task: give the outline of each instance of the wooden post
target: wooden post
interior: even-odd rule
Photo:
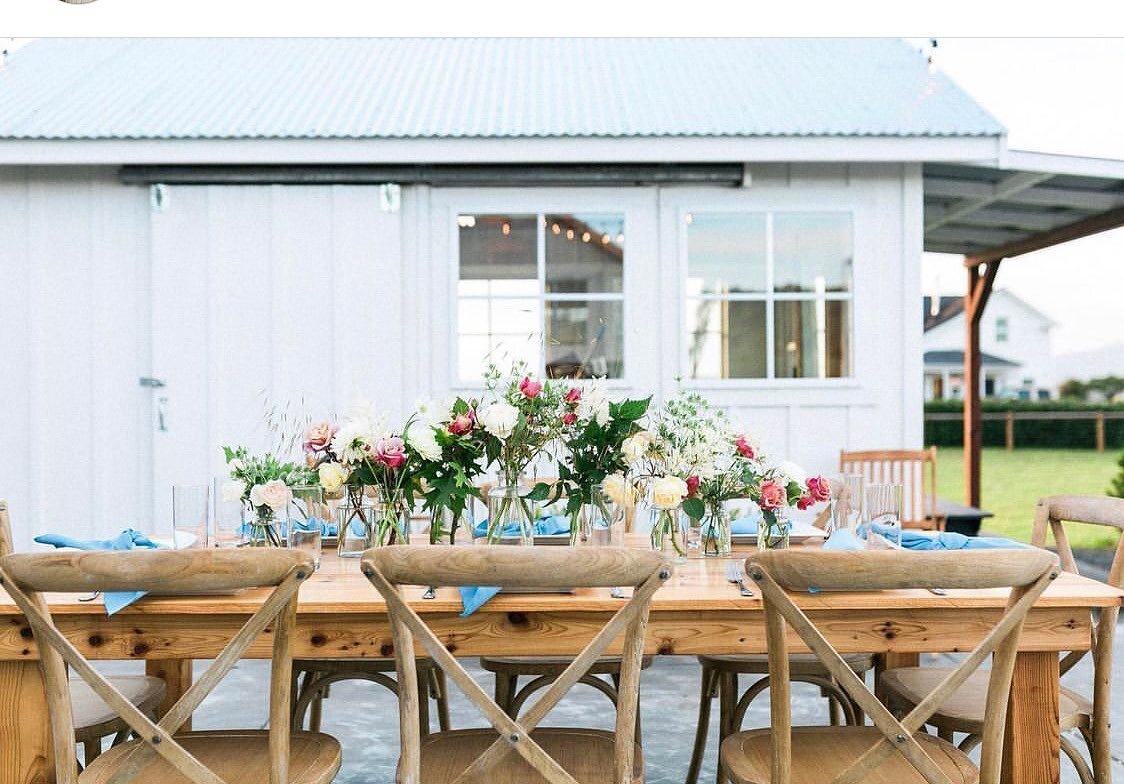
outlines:
[[[1005,433],[1006,447],[1007,451],[1013,451],[1015,442],[1014,429],[1014,412],[1010,411],[1006,412]]]
[[[1056,784],[1060,779],[1059,676],[1059,660],[1056,653],[1020,651],[1017,656],[1010,695],[1004,744],[1004,760],[1001,784]]]
[[[980,350],[980,321],[998,271],[1000,260],[989,261],[986,266],[986,272],[981,274],[978,260],[966,256],[968,284],[964,299],[966,338],[964,357],[964,405],[965,501],[968,506],[979,507],[982,448],[982,427],[980,381],[982,368]]]
[[[1095,426],[1095,438],[1096,450],[1100,453],[1105,452],[1105,414],[1103,410],[1096,413]]]

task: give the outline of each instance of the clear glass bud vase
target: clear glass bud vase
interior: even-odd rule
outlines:
[[[788,549],[790,545],[791,522],[788,518],[787,513],[781,509],[774,511],[764,511],[759,526],[757,545],[759,550],[773,550]]]
[[[579,514],[579,532],[576,543],[572,535],[571,544],[577,544],[603,546],[611,544],[612,538],[611,534],[614,515],[611,505],[598,486],[590,488],[588,497],[590,501],[582,505]]]
[[[277,514],[270,506],[262,504],[256,507],[248,503],[243,512],[243,525],[246,542],[245,546],[254,547],[286,547],[285,538]]]
[[[713,557],[728,557],[732,551],[730,514],[723,503],[713,507],[708,507],[706,514],[703,518],[701,526],[702,548],[704,556]]]
[[[489,544],[516,544],[529,546],[534,544],[534,515],[530,501],[523,497],[520,484],[514,483],[492,489],[488,494],[487,503],[489,513],[487,531],[482,543]]]
[[[368,547],[368,543],[374,523],[376,513],[375,504],[365,494],[365,487],[361,485],[349,485],[346,489],[345,498],[336,510],[336,518],[338,541],[338,555],[342,558],[357,558]]]
[[[653,505],[650,510],[651,528],[651,545],[654,550],[661,552],[668,561],[675,563],[687,563],[687,551],[685,533],[685,528],[682,518],[681,505],[677,504],[671,507]]]
[[[430,511],[430,544],[443,544],[456,545],[458,533],[471,542],[474,525],[474,519],[469,505],[462,512],[454,512],[446,508],[440,508]]]
[[[384,500],[373,503],[374,519],[368,535],[367,547],[380,547],[397,544],[409,545],[410,541],[410,521],[408,505],[401,499]]]

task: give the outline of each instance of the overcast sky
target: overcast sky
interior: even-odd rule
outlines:
[[[1082,39],[963,39],[938,38],[936,64],[1008,128],[1010,149],[1124,159],[1124,115],[1120,103],[1124,81],[1124,40]],[[1124,342],[1124,228],[1006,261],[1001,266],[996,286],[1008,288],[1049,315],[1058,323],[1053,340],[1056,355]],[[926,253],[923,269],[924,292],[963,293],[965,274],[959,257]]]

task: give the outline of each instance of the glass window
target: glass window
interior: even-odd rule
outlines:
[[[694,213],[686,217],[687,246],[686,319],[688,377],[701,379],[770,378],[831,378],[851,376],[851,315],[853,242],[850,213],[813,213]]]
[[[995,337],[997,342],[1008,342],[1009,328],[1008,319],[1005,317],[1000,317],[996,319],[995,326]]]
[[[479,380],[488,362],[507,363],[520,360],[551,377],[622,377],[624,372],[623,290],[625,223],[623,214],[541,214],[529,215],[458,215],[459,261],[457,320],[458,375],[465,381]]]

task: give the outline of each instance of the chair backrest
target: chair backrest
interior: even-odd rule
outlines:
[[[863,475],[867,483],[894,483],[903,485],[903,496],[902,523],[904,527],[931,527],[930,519],[936,511],[936,447],[921,450],[841,451],[840,456],[840,471],[844,473],[855,473]]]
[[[74,734],[67,666],[77,673],[145,742],[131,752],[112,781],[128,781],[158,754],[194,784],[223,784],[222,780],[180,745],[173,736],[267,626],[274,624],[270,709],[270,784],[286,784],[289,778],[291,646],[299,585],[314,571],[309,555],[289,550],[192,550],[98,552],[94,551],[9,554],[0,559],[0,583],[27,618],[36,641],[46,687],[53,748],[54,771],[58,784],[76,784],[78,779],[73,757]],[[201,677],[156,724],[91,666],[74,645],[56,629],[43,593],[67,592],[160,590],[174,592],[230,590],[266,586],[274,589]]]
[[[420,738],[417,682],[415,672],[415,640],[475,705],[499,735],[494,744],[479,756],[458,780],[488,780],[488,771],[510,753],[518,753],[550,784],[576,784],[572,776],[531,738],[531,732],[616,638],[624,634],[616,726],[614,784],[630,784],[633,779],[635,715],[648,610],[653,593],[670,577],[671,569],[656,552],[613,547],[583,548],[545,548],[461,546],[435,548],[406,546],[368,550],[362,558],[361,569],[387,602],[399,677],[401,749],[397,781],[401,784],[416,784],[420,779]],[[420,616],[404,601],[398,589],[402,585],[468,586],[473,585],[551,589],[564,588],[634,586],[633,596],[621,606],[587,646],[518,720],[508,717],[453,657]]]
[[[989,679],[979,784],[998,784],[1007,706],[1021,626],[1029,609],[1058,572],[1056,557],[1040,549],[951,552],[855,551],[780,551],[760,553],[746,560],[746,574],[760,586],[764,601],[769,662],[772,736],[772,784],[791,784],[791,710],[788,681],[787,627],[791,627],[884,735],[832,784],[860,782],[892,753],[903,755],[929,784],[950,784],[950,780],[915,738],[915,734],[955,690],[994,653]],[[811,589],[880,590],[935,587],[976,589],[1011,588],[1004,615],[973,651],[900,721],[885,708],[786,592]]]

